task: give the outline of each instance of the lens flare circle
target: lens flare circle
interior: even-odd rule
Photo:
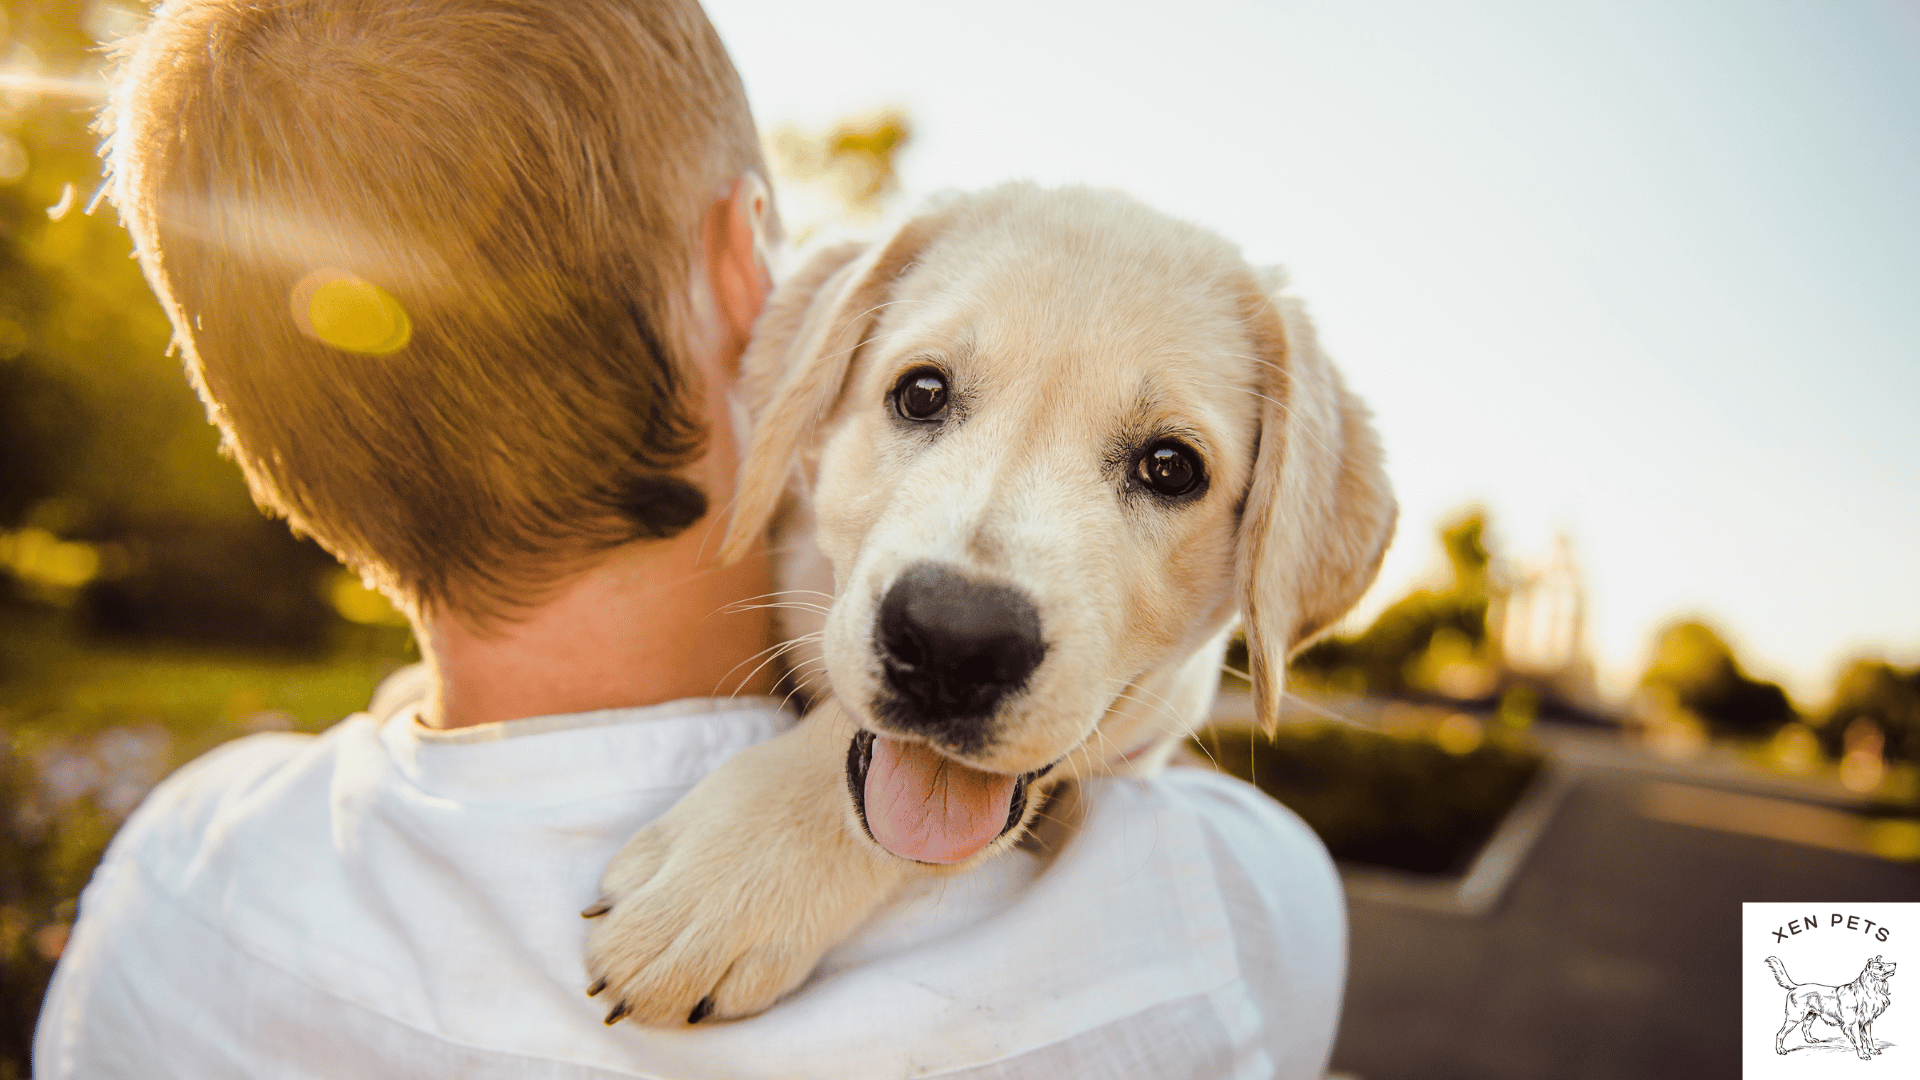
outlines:
[[[367,280],[340,268],[326,267],[306,275],[295,285],[290,298],[293,317],[302,334],[339,350],[368,355],[389,355],[407,346],[413,329],[407,312],[390,292]]]

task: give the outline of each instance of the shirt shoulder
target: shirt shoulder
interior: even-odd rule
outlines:
[[[1250,784],[1209,769],[1173,768],[1144,779],[1091,784],[1096,808],[1085,826],[1090,833],[1152,838],[1163,862],[1152,887],[1167,894],[1195,930],[1184,940],[1167,932],[1173,921],[1144,932],[1134,962],[1164,979],[1176,956],[1203,956],[1217,946],[1216,972],[1227,973],[1205,993],[1166,996],[1145,1008],[989,1066],[957,1071],[954,1080],[995,1080],[1064,1075],[1087,1077],[1322,1077],[1330,1059],[1343,994],[1346,963],[1345,902],[1337,871],[1321,840],[1298,816]]]
[[[1284,903],[1283,893],[1294,893],[1304,903],[1341,905],[1342,901],[1337,870],[1323,842],[1299,816],[1251,784],[1227,775],[1203,768],[1171,768],[1153,780],[1168,798],[1189,809],[1207,840],[1216,871],[1225,886],[1243,883],[1262,890],[1271,903]]]
[[[1260,1015],[1262,1044],[1276,1077],[1320,1077],[1331,1056],[1344,991],[1347,957],[1347,928],[1344,890],[1336,867],[1323,842],[1299,816],[1245,781],[1205,769],[1176,767],[1156,778],[1161,791],[1190,807],[1208,852],[1214,885],[1232,932],[1238,970],[1252,1006]]]
[[[1074,803],[1048,809],[1080,823],[1044,853],[1022,851],[960,877],[922,880],[842,947],[799,995],[747,1025],[791,1052],[818,1039],[818,1058],[795,1054],[793,1075],[925,1075],[945,1078],[1134,1077],[1318,1077],[1330,1054],[1344,976],[1344,909],[1337,877],[1320,841],[1298,818],[1250,786],[1217,774],[1182,769],[1147,777],[1096,780],[1082,785]],[[901,1037],[862,1048],[857,1067],[847,1060],[844,1039],[827,1039],[857,1015]]]
[[[122,825],[104,855],[95,879],[102,879],[102,871],[133,861],[158,881],[172,881],[178,871],[204,861],[209,852],[234,841],[237,824],[267,818],[263,825],[297,812],[301,804],[324,801],[289,793],[299,777],[327,773],[340,741],[371,721],[359,715],[347,718],[319,736],[293,733],[261,733],[230,741],[185,764],[155,787]],[[310,813],[323,807],[307,806]]]
[[[156,978],[155,945],[201,932],[201,923],[218,917],[217,911],[193,919],[171,902],[167,885],[218,859],[217,853],[237,820],[323,742],[310,734],[264,733],[228,742],[181,767],[154,788],[118,830],[80,897],[80,914],[43,1003],[35,1036],[34,1067],[37,1078],[153,1075],[157,1060],[154,1032],[144,1031],[152,1002],[172,996],[196,1009],[204,1005],[194,979]],[[220,966],[221,956],[204,952],[203,964]]]

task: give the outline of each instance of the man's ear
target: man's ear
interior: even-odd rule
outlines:
[[[743,358],[741,384],[753,430],[739,473],[733,510],[720,554],[723,565],[745,557],[768,527],[804,448],[832,412],[849,371],[895,283],[942,226],[943,216],[929,213],[907,221],[888,239],[871,245],[842,244],[819,251],[775,293]]]
[[[704,242],[708,261],[708,275],[718,312],[729,339],[727,355],[730,360],[742,351],[773,287],[771,270],[774,211],[770,192],[759,174],[749,171],[738,177],[727,197],[716,201],[706,218]]]
[[[1287,661],[1292,653],[1339,618],[1373,582],[1392,534],[1398,511],[1382,463],[1383,453],[1363,402],[1345,388],[1337,372],[1321,352],[1312,325],[1298,300],[1250,289],[1245,320],[1254,337],[1254,354],[1261,359],[1263,408],[1258,451],[1239,538],[1239,571],[1256,715],[1270,733],[1281,715]]]

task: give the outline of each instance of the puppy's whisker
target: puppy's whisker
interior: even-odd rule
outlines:
[[[1179,727],[1184,728],[1188,726],[1178,708],[1164,697],[1143,684],[1137,683],[1130,683],[1121,691],[1127,694],[1140,693],[1149,695],[1158,703],[1165,715],[1172,717]]]
[[[1253,389],[1217,384],[1222,389],[1249,394],[1271,404],[1282,412],[1291,423],[1294,418],[1294,412],[1288,403],[1274,399]],[[1269,359],[1245,354],[1227,354],[1229,356],[1269,368],[1283,375],[1287,374],[1285,368]],[[1332,449],[1323,441],[1313,425],[1292,425],[1298,429],[1303,429],[1318,447],[1331,453]]]
[[[1131,701],[1149,710],[1148,714],[1136,718],[1151,723],[1163,719],[1167,720],[1170,726],[1155,725],[1155,729],[1163,734],[1177,736],[1184,735],[1190,727],[1186,719],[1171,702],[1143,686],[1128,683],[1115,696],[1114,701]],[[1151,694],[1156,700],[1152,701],[1135,695],[1139,693]]]
[[[1291,702],[1305,710],[1327,719],[1356,727],[1364,728],[1370,726],[1361,721],[1320,705],[1290,692],[1282,690],[1282,700]]]
[[[800,642],[805,641],[804,637],[791,640],[784,640],[757,652],[739,662],[721,677],[720,681],[724,683],[727,677],[731,675],[741,667],[753,662],[771,653],[776,656],[785,651],[792,649]]]
[[[795,648],[802,644],[820,639],[823,632],[813,632],[778,642],[759,651],[741,662],[736,668],[752,661],[769,653],[778,654]]]
[[[745,676],[733,684],[735,688],[728,698],[736,697],[768,664],[773,663],[786,653],[821,637],[819,633],[800,636],[764,649],[730,668],[715,685],[716,693],[739,668],[762,656],[766,657]]]
[[[1159,736],[1175,738],[1183,737],[1189,729],[1184,720],[1166,713],[1158,706],[1143,700],[1131,697],[1123,699],[1132,701],[1151,711],[1144,715],[1134,714],[1135,718]],[[1103,733],[1103,737],[1112,738]]]
[[[831,594],[809,589],[793,589],[767,592],[753,596],[742,597],[732,603],[739,604],[751,604],[762,601],[775,602],[803,602],[801,601],[781,601],[785,597],[819,597],[823,601],[830,604],[833,599]]]
[[[1296,705],[1306,711],[1327,719],[1362,728],[1369,727],[1365,723],[1332,710],[1282,688],[1281,693],[1282,700]],[[1221,670],[1251,684],[1253,680],[1250,674],[1223,663]]]
[[[1211,767],[1216,771],[1224,771],[1212,748],[1206,739],[1202,736],[1207,729],[1204,728],[1194,733],[1189,745],[1197,747],[1207,759]]]
[[[721,610],[727,614],[738,614],[756,610],[788,610],[807,611],[825,615],[830,609],[824,605],[795,601],[756,603],[739,603],[731,604]]]
[[[1108,748],[1109,752],[1095,757],[1093,761],[1094,766],[1100,770],[1109,778],[1120,776],[1119,767],[1124,751],[1103,732],[1096,728],[1095,733]]]
[[[1232,392],[1244,393],[1270,404],[1281,411],[1291,425],[1295,415],[1289,404],[1285,403],[1253,389],[1217,384],[1222,389]],[[1311,426],[1292,425],[1296,430],[1302,430],[1321,449],[1330,453],[1334,451]]]
[[[823,662],[820,670],[808,674],[803,678],[797,680],[787,694],[783,696],[781,705],[783,709],[790,704],[795,696],[804,695],[811,700],[818,696],[809,692],[811,687],[825,675]]]

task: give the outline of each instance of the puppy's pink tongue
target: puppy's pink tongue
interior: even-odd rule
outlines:
[[[884,848],[901,857],[929,863],[955,863],[974,855],[997,837],[1005,828],[1016,778],[977,770],[944,757],[922,743],[903,743],[875,735],[864,791],[865,813],[870,833]]]

